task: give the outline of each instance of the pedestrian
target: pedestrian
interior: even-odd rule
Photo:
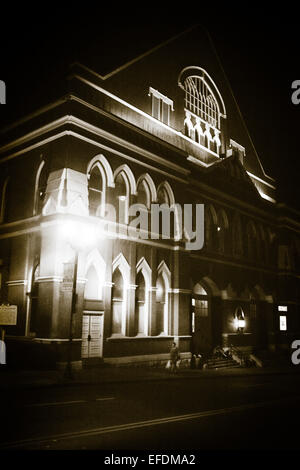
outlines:
[[[170,358],[171,366],[170,371],[176,373],[177,373],[177,361],[179,360],[180,356],[179,350],[175,342],[173,342],[170,351]]]

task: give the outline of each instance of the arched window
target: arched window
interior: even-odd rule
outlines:
[[[86,266],[85,273],[86,281],[85,285],[84,298],[88,300],[103,300],[103,290],[105,279],[106,264],[104,260],[97,249],[95,247],[88,255],[86,259]]]
[[[162,275],[159,275],[156,284],[156,329],[158,335],[166,334],[165,327],[165,321],[166,311],[168,304],[167,299],[167,295],[165,281]]]
[[[170,286],[170,272],[163,260],[158,267],[158,275],[156,285],[156,327],[157,335],[167,335],[169,332],[169,293],[168,293]]]
[[[181,223],[182,219],[180,211],[180,206],[175,203],[175,199],[173,191],[170,185],[166,180],[158,186],[157,195],[157,203],[160,205],[167,205],[171,210],[167,212],[170,217],[170,237],[173,238],[178,239],[181,237],[182,229]],[[167,220],[163,221],[161,216],[160,227],[165,227],[166,221]]]
[[[195,354],[205,351],[209,342],[209,334],[207,325],[209,314],[209,297],[207,292],[201,283],[197,283],[193,289],[191,303],[191,332],[193,340],[192,343],[192,352]]]
[[[112,306],[111,310],[112,314],[112,318],[111,331],[112,335],[126,335],[127,311],[127,293],[130,277],[130,266],[125,258],[121,252],[113,262],[112,265],[113,272],[112,279]]]
[[[112,335],[121,335],[123,331],[122,325],[123,323],[124,300],[124,282],[122,274],[118,267],[113,274],[112,281],[113,285],[112,290]]]
[[[180,87],[184,90],[185,118],[185,126],[186,134],[193,140],[195,140],[214,153],[219,154],[221,145],[220,137],[221,127],[221,117],[226,118],[226,112],[224,102],[214,82],[204,69],[200,67],[187,67],[181,71],[178,81]]]
[[[88,270],[86,276],[86,281],[84,294],[84,298],[87,299],[99,300],[101,296],[100,292],[100,283],[98,277],[97,272],[94,266],[92,265],[91,265]]]
[[[129,198],[130,194],[129,189],[129,184],[125,174],[121,172],[118,175],[115,180],[115,194],[117,205],[116,211],[117,209],[117,221],[120,223],[126,224],[128,221]]]
[[[141,271],[137,274],[136,281],[135,304],[135,335],[145,335],[145,326],[147,304],[146,300],[146,286],[145,279]]]
[[[141,258],[136,267],[136,280],[135,303],[135,335],[149,335],[150,319],[150,314],[151,310],[150,305],[150,295],[149,295],[151,284],[151,280],[152,274],[151,269],[147,262],[145,258]]]
[[[104,173],[99,163],[96,163],[92,168],[89,174],[88,188],[89,192],[89,214],[93,216],[99,216],[103,215],[103,210],[105,190],[105,180]]]
[[[36,175],[35,186],[34,200],[33,215],[37,215],[42,213],[46,192],[47,184],[48,172],[46,162],[43,160],[40,164],[37,171]]]

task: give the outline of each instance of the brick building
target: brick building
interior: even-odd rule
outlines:
[[[275,181],[264,171],[219,60],[205,31],[196,26],[174,37],[131,61],[104,75],[79,63],[72,64],[56,99],[5,129],[1,136],[0,159],[0,250],[1,300],[18,306],[17,326],[6,327],[8,351],[15,362],[50,367],[64,366],[68,358],[70,331],[72,336],[72,363],[80,368],[83,363],[154,363],[166,360],[171,340],[178,342],[183,358],[189,358],[192,352],[210,353],[216,345],[230,345],[255,350],[274,350],[290,346],[291,341],[299,335],[299,244],[300,214],[277,201]],[[180,225],[183,204],[204,205],[204,246],[200,249],[187,249],[188,234]],[[154,203],[178,208],[172,212],[170,238],[157,237],[151,229],[151,208]],[[128,229],[133,219],[132,204],[141,204],[144,220],[148,221],[148,237],[132,237]],[[106,207],[115,207],[116,224],[107,224],[112,218]]]

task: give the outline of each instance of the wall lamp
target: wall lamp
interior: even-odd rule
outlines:
[[[237,307],[237,308],[234,315],[234,326],[237,331],[243,333],[243,331],[246,325],[245,316],[245,315],[241,307]]]

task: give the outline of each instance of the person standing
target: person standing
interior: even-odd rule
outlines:
[[[180,356],[179,350],[175,342],[173,342],[170,351],[170,360],[171,364],[170,371],[176,373],[177,373],[177,361],[179,360]]]

